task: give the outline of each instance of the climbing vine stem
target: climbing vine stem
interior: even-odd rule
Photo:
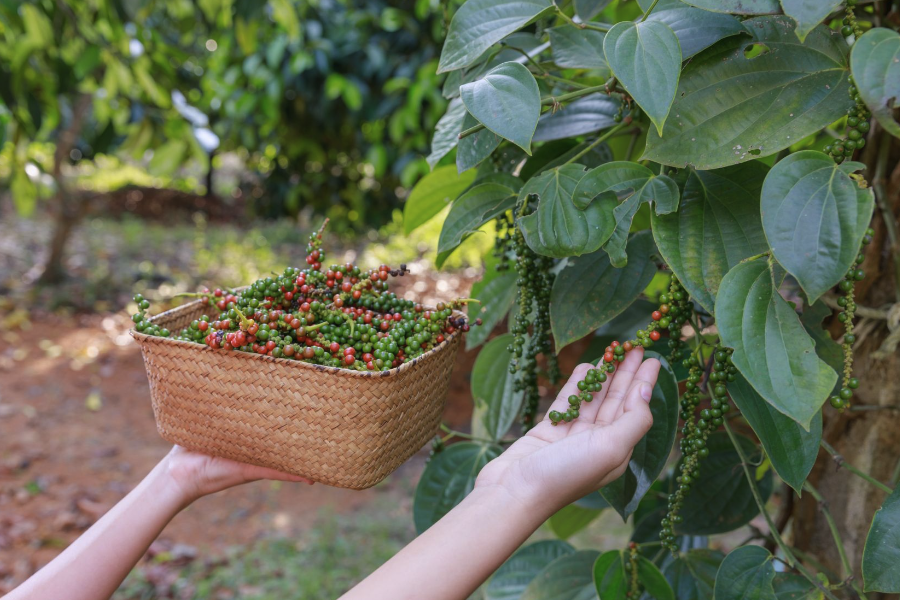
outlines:
[[[832,592],[823,586],[821,582],[798,561],[791,548],[785,543],[767,510],[764,501],[756,484],[755,478],[749,467],[749,460],[727,421],[725,421],[724,427],[740,459],[743,470],[754,499],[761,513],[764,517],[770,529],[770,533],[778,546],[782,551],[789,566],[796,569],[799,573],[820,590],[830,600],[839,600]]]

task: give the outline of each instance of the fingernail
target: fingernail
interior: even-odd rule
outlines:
[[[646,383],[642,383],[640,387],[640,394],[643,399],[648,402],[651,400],[652,394],[652,387]]]

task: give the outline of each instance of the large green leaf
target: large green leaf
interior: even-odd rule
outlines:
[[[763,186],[761,207],[763,227],[775,257],[786,270],[797,279],[811,302],[815,302],[820,296],[838,283],[855,263],[859,248],[874,209],[874,200],[871,192],[860,193],[860,188],[828,155],[816,151],[802,151],[790,155],[777,163],[767,175]]]
[[[604,164],[588,171],[580,180],[574,191],[574,202],[577,207],[583,209],[600,194],[611,191],[630,195],[654,177],[654,173],[647,167],[630,161],[617,161]]]
[[[474,421],[478,421],[487,435],[493,440],[501,439],[515,420],[520,410],[524,392],[515,390],[515,376],[509,372],[509,366],[512,356],[508,349],[515,337],[511,334],[504,334],[493,339],[481,349],[473,367],[472,376],[472,394],[475,405]]]
[[[551,516],[548,522],[551,529],[556,536],[561,539],[567,539],[587,526],[601,514],[602,509],[597,509],[587,508],[580,506],[575,502],[564,507]]]
[[[677,525],[677,533],[697,535],[710,535],[734,530],[750,522],[759,512],[742,469],[740,457],[725,432],[717,432],[710,435],[707,441],[709,455],[703,459],[699,477],[694,479],[685,497],[681,515],[684,521]],[[753,442],[745,437],[738,435],[737,439],[752,463],[760,458],[760,451]],[[769,469],[757,484],[764,501],[772,493],[772,474]]]
[[[583,550],[559,557],[548,565],[529,583],[521,597],[521,600],[596,600],[596,593],[592,577],[593,565],[600,553],[593,550]]]
[[[664,23],[653,19],[639,23],[619,22],[606,34],[603,44],[604,51],[610,67],[620,83],[648,115],[660,135],[674,99],[681,71],[682,54],[677,35]]]
[[[746,545],[735,549],[724,558],[717,574],[713,600],[776,600],[773,584],[775,573],[773,562],[773,556],[762,546]]]
[[[483,78],[460,87],[460,95],[467,110],[489,130],[521,147],[526,153],[531,154],[530,145],[540,116],[541,104],[540,92],[535,78],[525,66],[517,62],[510,61],[497,66],[486,74]]]
[[[485,128],[458,140],[458,144],[456,160],[458,173],[462,173],[478,165],[495,151],[503,139],[490,130]],[[461,129],[464,131],[478,124],[478,120],[466,111],[464,116]]]
[[[815,463],[822,435],[822,412],[817,412],[813,417],[809,431],[805,431],[798,423],[776,410],[760,396],[742,376],[738,374],[735,382],[728,382],[728,390],[732,398],[759,438],[773,466],[781,478],[799,493],[805,480]]]
[[[502,453],[500,446],[467,442],[452,445],[434,456],[427,465],[418,483],[414,497],[413,516],[417,532],[422,533],[439,520],[461,501],[473,489],[476,477],[485,464]]]
[[[548,29],[554,63],[561,68],[578,68],[599,69],[608,67],[603,51],[604,33],[590,29],[582,29],[569,25]]]
[[[717,12],[745,15],[757,15],[776,14],[781,12],[781,8],[777,0],[682,0],[687,4],[707,10]]]
[[[647,20],[661,22],[669,26],[678,38],[684,61],[721,39],[746,32],[739,20],[728,14],[716,13],[689,6],[679,0],[660,0]],[[652,4],[652,0],[640,0],[641,7],[646,9]]]
[[[518,275],[513,267],[507,270],[499,273],[489,279],[480,281],[473,285],[470,296],[480,302],[469,305],[469,313],[470,321],[474,322],[477,318],[482,318],[482,325],[472,327],[466,335],[466,349],[470,350],[478,346],[488,339],[495,326],[502,321],[515,301],[517,289],[517,283]]]
[[[811,583],[803,576],[795,573],[780,572],[775,575],[773,582],[776,600],[823,600],[823,596],[822,591]]]
[[[627,257],[624,251],[633,218],[643,203],[654,201],[656,214],[666,214],[677,210],[679,199],[679,192],[676,182],[664,175],[655,175],[648,167],[627,161],[617,161],[602,165],[589,171],[579,182],[574,193],[575,206],[583,207],[598,195],[612,191],[625,196],[624,201],[613,210],[615,228],[606,246],[606,250],[610,255],[612,263],[616,268],[626,265]]]
[[[583,255],[599,249],[612,233],[614,226],[612,213],[617,203],[615,195],[610,194],[597,198],[584,208],[576,206],[572,198],[578,182],[585,175],[584,167],[577,164],[568,164],[544,172],[540,175],[529,180],[520,191],[519,198],[535,195],[539,198],[538,208],[531,214],[518,219],[519,226],[530,248],[540,254],[557,258]]]
[[[575,13],[580,17],[582,21],[589,21],[603,10],[612,0],[574,0]]]
[[[651,129],[643,159],[680,167],[692,165],[698,169],[707,170],[747,161],[775,153],[818,131],[845,115],[854,105],[849,96],[849,72],[847,68],[846,45],[840,35],[823,27],[815,29],[802,45],[798,43],[791,19],[782,16],[753,18],[743,23],[750,37],[738,36],[726,39],[694,57],[684,70],[665,134],[661,137]],[[744,51],[754,44],[762,44],[768,51],[748,59]]]
[[[831,14],[839,8],[844,0],[780,0],[785,14],[793,19],[796,23],[795,33],[802,43],[808,34]]]
[[[604,94],[598,93],[585,96],[569,104],[555,112],[548,112],[541,116],[533,140],[538,141],[547,141],[561,139],[595,132],[615,125],[614,117],[618,112],[622,100]]]
[[[800,319],[805,329],[815,342],[817,355],[833,369],[839,373],[843,371],[843,351],[841,347],[831,336],[830,332],[821,324],[825,318],[832,316],[832,310],[822,302],[818,302],[812,305],[805,307]],[[841,380],[837,379],[833,393],[838,393],[841,386]]]
[[[559,540],[543,540],[519,548],[494,574],[488,582],[484,590],[484,600],[519,600],[528,584],[533,580],[538,573],[554,560],[574,553],[575,549],[569,543]]]
[[[404,231],[407,235],[439,213],[450,203],[458,197],[475,179],[475,171],[459,175],[455,166],[445,166],[436,169],[422,178],[412,189],[404,206]]]
[[[896,568],[900,562],[900,486],[897,486],[874,516],[865,544],[862,562],[862,570],[865,591],[877,591],[889,593],[900,592],[900,571]]]
[[[893,118],[894,111],[900,104],[900,35],[895,31],[884,28],[874,28],[863,34],[854,44],[851,54],[851,64],[853,76],[860,95],[879,123],[894,136],[900,137],[900,124]]]
[[[438,73],[455,70],[471,65],[492,45],[541,16],[543,12],[552,9],[551,0],[467,0],[454,14],[449,27],[439,62]]]
[[[593,568],[594,580],[597,594],[601,600],[626,600],[631,584],[631,575],[625,571],[625,563],[628,559],[625,555],[624,551],[612,550],[603,553],[596,561]],[[641,555],[637,558],[637,573],[639,582],[648,596],[657,600],[676,600],[672,588],[657,566]]]
[[[627,262],[626,246],[633,219],[642,205],[653,201],[656,214],[668,214],[677,210],[680,194],[677,184],[670,178],[664,175],[649,177],[643,184],[636,188],[634,193],[627,198],[613,210],[613,216],[615,223],[615,228],[604,248],[609,255],[613,266],[619,268],[624,267]]]
[[[725,557],[721,552],[705,549],[697,549],[682,553],[664,565],[663,572],[673,589],[677,600],[708,600],[712,598],[714,585],[719,566]]]
[[[722,344],[734,349],[733,363],[760,395],[775,408],[796,421],[808,430],[812,420],[832,390],[838,374],[817,356],[814,342],[806,332],[793,308],[780,296],[774,284],[774,278],[765,261],[757,260],[737,265],[723,279],[716,302],[717,323]]]
[[[618,513],[625,519],[637,509],[639,503],[664,468],[673,446],[678,423],[679,403],[679,392],[677,379],[667,360],[657,353],[648,351],[645,357],[658,359],[662,365],[656,385],[653,389],[650,404],[650,409],[653,416],[653,423],[649,431],[635,446],[627,469],[623,475],[600,490],[601,494]]]
[[[768,167],[757,160],[743,164],[711,171],[691,171],[684,186],[678,213],[651,216],[653,234],[660,252],[670,267],[693,298],[712,315],[718,290],[724,275],[742,260],[768,250],[760,215],[760,191]]]
[[[467,113],[464,106],[459,98],[455,98],[449,102],[447,110],[436,125],[431,147],[431,152],[426,160],[433,170],[439,161],[453,149],[458,144],[458,135],[462,128],[463,121]]]
[[[617,269],[612,266],[608,255],[601,251],[570,259],[566,268],[562,269],[556,278],[551,292],[550,309],[551,328],[556,342],[557,351],[591,332],[611,320],[626,309],[649,283],[657,269],[650,256],[653,251],[653,242],[648,232],[634,234],[628,249],[630,260],[625,268]]]
[[[454,201],[442,227],[438,243],[438,253],[452,251],[469,235],[497,216],[514,207],[517,193],[512,189],[503,185],[494,183],[485,183],[473,186]]]

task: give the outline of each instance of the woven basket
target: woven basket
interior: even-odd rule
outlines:
[[[192,450],[276,469],[338,487],[362,489],[374,486],[425,445],[438,430],[462,333],[456,331],[432,351],[385,373],[354,371],[249,353],[215,350],[198,344],[142,334],[133,330],[132,335],[141,347],[150,384],[153,409],[159,433],[166,440]],[[208,307],[197,301],[157,315],[150,320],[175,332],[207,313]]]

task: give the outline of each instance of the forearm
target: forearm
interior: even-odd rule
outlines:
[[[464,600],[504,562],[549,516],[543,509],[514,498],[500,488],[495,486],[475,490],[449,513],[342,598],[346,600],[389,598],[400,600],[427,597],[431,600]]]
[[[168,459],[163,459],[140,484],[61,554],[8,596],[8,600],[63,598],[70,600],[98,600],[110,597],[169,521],[188,503],[185,495],[168,473]]]

